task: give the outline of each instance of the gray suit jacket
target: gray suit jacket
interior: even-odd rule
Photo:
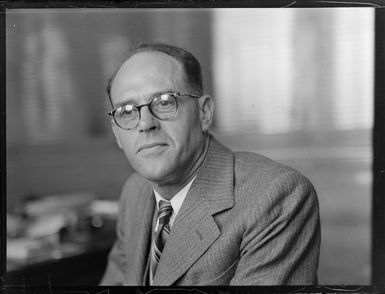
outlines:
[[[294,170],[257,154],[245,152],[233,152],[211,138],[207,155],[185,199],[173,225],[154,278],[153,285],[270,285],[313,284],[317,283],[317,271],[319,255],[320,235],[319,212],[317,196],[312,184],[303,176]],[[152,221],[155,204],[153,192],[148,182],[138,174],[133,174],[126,182],[122,192],[117,229],[117,240],[111,251],[106,271],[101,282],[102,285],[145,285],[146,267],[150,245]]]

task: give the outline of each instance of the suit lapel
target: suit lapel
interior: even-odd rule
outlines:
[[[199,170],[197,176],[190,189],[185,199],[174,223],[169,237],[162,254],[153,283],[155,285],[171,285],[189,269],[215,241],[219,237],[221,233],[213,217],[214,214],[234,206],[233,190],[233,155],[231,151],[217,142],[214,138],[211,139],[206,158]]]
[[[127,221],[127,227],[131,229],[126,239],[128,248],[127,257],[127,264],[132,270],[129,271],[129,284],[136,285],[144,285],[145,281],[145,277],[144,277],[151,240],[151,232],[155,201],[151,186],[147,183],[143,183],[139,195],[139,201],[134,205],[130,205]],[[131,225],[137,223],[137,226]],[[141,186],[141,183],[137,184]]]

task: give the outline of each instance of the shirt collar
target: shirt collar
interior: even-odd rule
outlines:
[[[179,211],[186,196],[192,184],[196,177],[196,175],[192,180],[185,185],[175,196],[170,199],[172,200],[168,200],[164,198],[154,189],[154,193],[156,201],[157,208],[159,209],[159,204],[160,200],[169,201],[170,201],[171,205],[173,209],[173,216],[175,217],[178,212]]]

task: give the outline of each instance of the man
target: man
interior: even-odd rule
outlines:
[[[211,97],[203,94],[200,64],[188,51],[164,44],[142,44],[130,51],[128,57],[111,79],[107,88],[112,106],[112,128],[119,146],[136,172],[127,180],[122,191],[117,228],[117,240],[110,254],[106,271],[100,284],[105,285],[279,285],[316,283],[320,238],[318,203],[316,193],[310,182],[296,171],[257,154],[242,152],[232,152],[209,134],[208,130],[213,118],[214,105]]]

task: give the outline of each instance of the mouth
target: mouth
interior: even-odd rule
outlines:
[[[155,149],[167,146],[167,144],[165,143],[150,143],[152,144],[147,144],[143,145],[138,149],[137,153],[138,153],[145,150],[155,150]]]

